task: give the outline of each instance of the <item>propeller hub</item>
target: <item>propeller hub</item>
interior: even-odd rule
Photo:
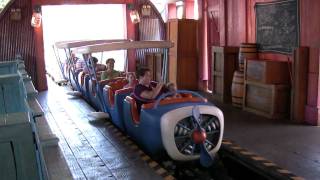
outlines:
[[[192,138],[194,142],[194,143],[199,144],[204,143],[206,139],[206,132],[202,129],[200,130],[196,129],[198,130],[194,130],[192,134]]]

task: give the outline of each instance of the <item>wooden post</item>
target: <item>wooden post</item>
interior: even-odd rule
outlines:
[[[293,83],[292,81],[291,100],[291,112],[290,117],[293,122],[299,123],[303,123],[305,118],[305,106],[307,103],[307,82],[308,84],[307,78],[308,80],[309,49],[306,47],[300,47],[294,50],[294,59],[292,65],[292,77]]]

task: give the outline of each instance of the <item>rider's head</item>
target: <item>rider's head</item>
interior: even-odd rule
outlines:
[[[137,73],[136,73],[139,80],[139,83],[146,85],[149,85],[152,77],[151,76],[151,72],[149,68],[143,67],[139,69],[138,69]]]

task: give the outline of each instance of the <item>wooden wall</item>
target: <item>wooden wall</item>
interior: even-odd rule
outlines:
[[[319,84],[319,64],[320,50],[319,52],[320,44],[320,1],[316,0],[300,0],[300,45],[303,46],[309,47],[310,51],[309,52],[309,62],[308,95],[308,104],[306,108],[306,119],[309,124],[316,125],[320,125],[319,110],[320,103]]]
[[[13,59],[17,53],[20,53],[25,61],[26,69],[29,74],[32,78],[33,82],[36,86],[38,85],[36,72],[36,68],[35,68],[37,64],[35,50],[35,45],[33,28],[30,25],[32,13],[32,8],[30,0],[15,0],[7,10],[0,18],[0,61],[9,60]],[[21,8],[22,18],[20,21],[14,21],[10,20],[10,8]]]
[[[217,18],[218,28],[215,25],[215,23],[208,23],[208,30],[209,34],[208,43],[209,54],[211,45],[230,46],[239,46],[241,42],[250,42],[254,43],[256,41],[255,26],[255,15],[254,6],[256,2],[269,2],[274,0],[203,0],[198,4],[200,5],[207,1],[208,7],[203,6],[201,7],[204,12],[207,8],[209,15],[212,10],[219,12],[219,18]],[[320,23],[319,19],[320,15],[320,1],[316,0],[299,0],[300,20],[300,46],[305,46],[310,48],[308,87],[308,102],[306,106],[306,122],[313,125],[320,125],[319,112],[320,103],[319,84],[320,77],[319,79],[320,39]],[[259,58],[264,59],[268,59],[282,61],[286,61],[289,57],[291,61],[293,56],[290,56],[272,53],[260,53]],[[203,18],[199,20],[204,22]]]

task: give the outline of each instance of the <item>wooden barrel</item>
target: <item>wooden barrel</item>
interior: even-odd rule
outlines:
[[[239,71],[243,71],[244,69],[244,60],[247,59],[256,59],[257,57],[257,44],[253,43],[242,43],[240,44],[239,55]]]
[[[242,107],[243,102],[244,90],[244,76],[243,72],[237,71],[235,71],[234,74],[232,84],[231,91],[232,89],[232,104],[237,107]]]

